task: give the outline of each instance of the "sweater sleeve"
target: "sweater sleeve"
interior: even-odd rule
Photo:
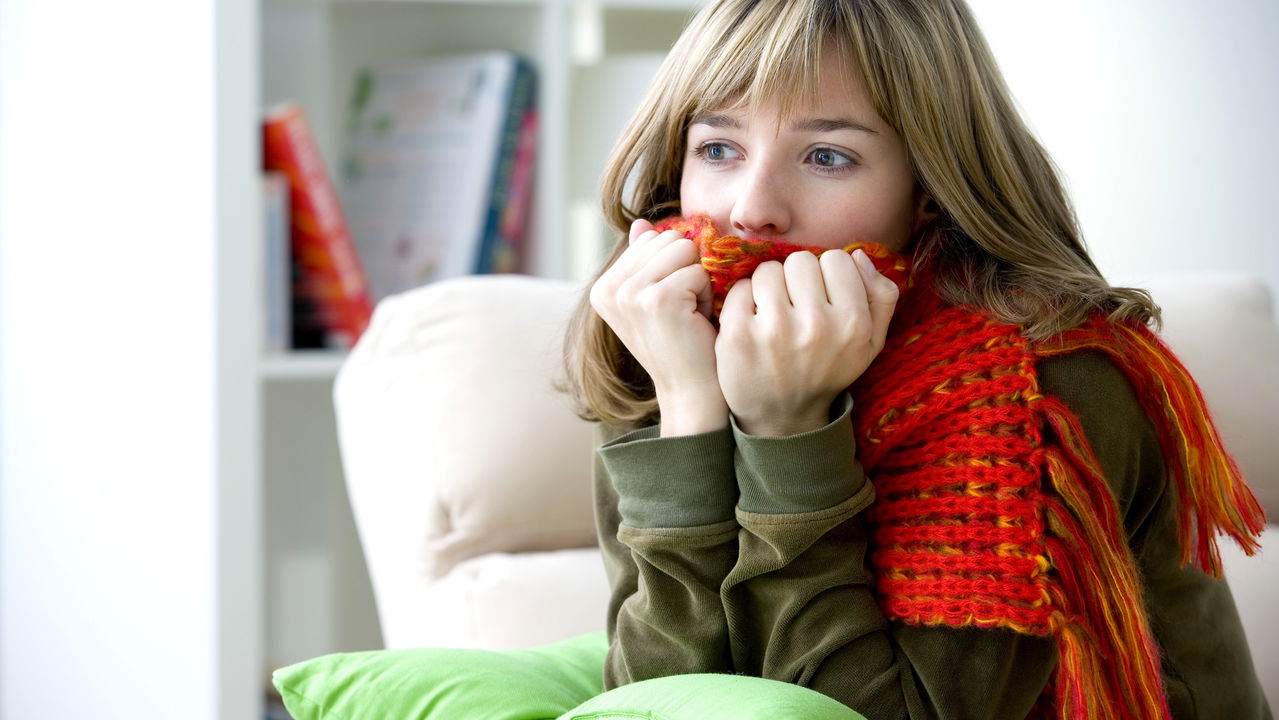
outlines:
[[[732,515],[737,493],[732,466],[732,435],[728,428],[686,437],[661,438],[659,425],[618,436],[616,430],[600,425],[602,443],[596,455],[593,477],[597,529],[610,589],[607,623],[609,647],[604,669],[604,688],[608,689],[633,682],[673,674],[732,671],[724,614],[718,588],[737,557],[737,524]]]
[[[845,393],[835,403],[828,426],[784,439],[748,436],[734,425],[735,470],[741,493],[736,515],[741,528],[738,557],[722,588],[734,667],[739,672],[804,685],[840,701],[869,718],[1024,718],[1041,693],[1056,662],[1053,642],[1000,630],[915,628],[887,621],[873,595],[873,575],[866,563],[867,539],[861,513],[874,500],[874,490],[854,457],[850,397]]]

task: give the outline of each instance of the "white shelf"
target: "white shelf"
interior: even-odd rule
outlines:
[[[295,351],[284,354],[268,355],[262,358],[260,366],[260,375],[263,380],[333,380],[348,354],[344,351],[336,350],[315,350],[313,351]]]
[[[535,65],[541,118],[526,272],[535,276],[584,280],[595,270],[610,238],[598,209],[598,178],[615,138],[698,0],[243,0],[256,11],[260,38],[255,53],[227,45],[228,56],[243,56],[256,80],[261,108],[290,98],[304,105],[329,169],[340,167],[349,91],[356,71],[366,65],[452,53],[502,49],[520,54]],[[261,410],[260,451],[255,458],[263,479],[265,608],[262,641],[267,665],[298,661],[321,654],[377,647],[380,642],[375,606],[344,486],[331,387],[348,354],[340,349],[260,354],[250,364]],[[239,147],[246,158],[259,148],[247,139]],[[262,238],[246,250],[262,252]]]

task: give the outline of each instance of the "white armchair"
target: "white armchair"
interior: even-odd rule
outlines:
[[[443,646],[503,649],[536,645],[604,629],[608,588],[595,536],[590,487],[594,428],[576,417],[551,383],[560,377],[561,342],[566,321],[582,289],[566,282],[500,274],[448,280],[385,299],[378,306],[371,325],[339,372],[334,392],[342,457],[352,509],[368,566],[386,648]],[[1147,284],[1165,311],[1165,338],[1200,382],[1227,443],[1275,523],[1279,521],[1279,439],[1273,429],[1279,414],[1279,335],[1269,292],[1258,279],[1234,276],[1163,278]],[[1279,618],[1273,608],[1279,593],[1279,525],[1270,524],[1262,541],[1265,553],[1248,559],[1229,540],[1222,543],[1227,572],[1268,697],[1279,698]]]

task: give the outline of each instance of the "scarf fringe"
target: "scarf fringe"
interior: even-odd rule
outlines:
[[[1108,484],[1076,418],[1060,400],[1040,395],[1033,400],[1059,440],[1042,453],[1044,474],[1054,492],[1045,494],[1045,516],[1050,532],[1045,539],[1048,558],[1061,582],[1048,585],[1055,613],[1051,616],[1060,655],[1053,688],[1059,720],[1095,719],[1138,720],[1170,718],[1161,679],[1159,648],[1147,621],[1140,582]]]
[[[1126,323],[1109,323],[1099,316],[1076,329],[1063,333],[1057,341],[1036,348],[1041,355],[1054,355],[1086,348],[1106,352],[1136,389],[1142,407],[1153,420],[1179,497],[1178,530],[1181,566],[1191,565],[1218,579],[1222,571],[1216,534],[1228,534],[1250,557],[1260,548],[1257,538],[1265,528],[1265,514],[1223,443],[1198,385],[1167,345],[1145,326]]]

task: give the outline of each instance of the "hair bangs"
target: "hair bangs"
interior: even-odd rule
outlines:
[[[778,102],[783,117],[788,116],[796,106],[815,101],[819,97],[822,81],[819,75],[824,42],[839,38],[838,29],[846,24],[843,17],[830,3],[811,0],[782,3],[765,3],[752,0],[734,4],[723,12],[707,18],[706,31],[711,38],[696,67],[688,68],[682,95],[691,99],[689,117],[726,109],[745,109],[755,113],[767,102]]]

